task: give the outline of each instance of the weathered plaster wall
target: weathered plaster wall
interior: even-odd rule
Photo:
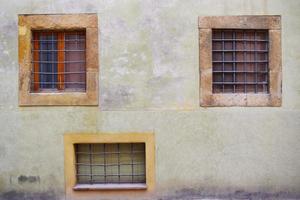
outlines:
[[[64,0],[59,1],[47,0],[12,0],[8,1],[0,0],[0,173],[0,199],[64,199],[64,181],[63,134],[67,132],[154,132],[156,136],[156,198],[180,199],[211,195],[227,198],[300,198],[300,78],[300,0],[184,0],[134,0],[86,1]],[[283,106],[278,108],[199,108],[199,82],[198,35],[197,16],[202,15],[246,15],[249,14],[282,14],[283,90]],[[99,18],[100,64],[100,107],[18,107],[18,64],[17,15],[29,13],[79,13],[82,12],[97,12]],[[108,198],[113,196],[102,196]]]

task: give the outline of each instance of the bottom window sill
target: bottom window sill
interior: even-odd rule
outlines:
[[[128,183],[130,184],[76,184],[73,188],[73,190],[77,191],[86,190],[143,190],[147,189],[147,185],[143,183],[132,184]]]

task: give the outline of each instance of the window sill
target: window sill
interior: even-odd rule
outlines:
[[[232,94],[230,93],[205,93],[207,94],[202,94],[200,105],[204,107],[214,107],[231,106],[252,107],[276,107],[281,106],[281,97],[267,93],[256,93],[258,94],[250,93],[236,93]]]
[[[132,184],[128,183],[130,184],[76,184],[73,188],[73,190],[79,191],[86,190],[143,190],[147,189],[147,185],[142,183]]]

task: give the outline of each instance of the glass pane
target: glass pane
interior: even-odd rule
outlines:
[[[57,76],[57,37],[56,33],[52,32],[42,32],[44,33],[40,33],[39,42],[39,67],[40,71],[39,77],[40,87],[41,89],[46,88],[52,88],[52,89],[56,88]]]
[[[65,35],[65,73],[66,71],[65,78],[65,88],[68,89],[74,89],[85,90],[86,74],[86,65],[85,60],[86,62],[85,51],[85,33],[83,32],[66,32]]]

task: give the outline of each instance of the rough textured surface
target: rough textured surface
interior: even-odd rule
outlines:
[[[0,170],[0,199],[64,199],[64,176],[63,135],[68,132],[154,132],[156,139],[156,199],[188,199],[222,197],[230,199],[299,199],[300,187],[300,83],[299,79],[300,67],[300,34],[300,0],[183,0],[142,0],[102,1],[94,0],[86,1],[64,0],[59,1],[17,0],[1,1],[0,20]],[[199,45],[198,16],[207,15],[235,15],[262,14],[282,15],[283,97],[282,107],[274,108],[199,108]],[[78,12],[96,12],[99,18],[100,103],[100,107],[18,107],[18,43],[17,14],[28,13],[76,13]],[[18,183],[21,175],[39,177],[39,181]],[[115,198],[126,199],[126,194],[121,194]],[[109,194],[103,198],[112,199]]]
[[[238,16],[240,17],[232,16],[223,16],[221,17],[217,16],[199,17],[199,27],[201,28],[208,29],[225,29],[229,27],[236,29],[281,29],[281,23],[280,16],[262,16],[264,15],[258,16],[253,16],[247,15],[249,16]]]

